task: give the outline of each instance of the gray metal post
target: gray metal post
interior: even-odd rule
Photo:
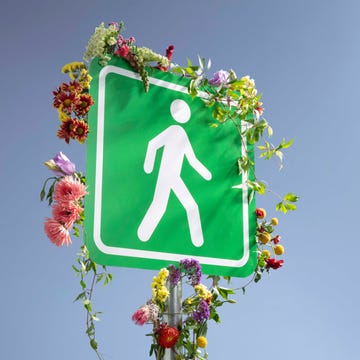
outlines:
[[[167,282],[167,286],[170,290],[170,295],[168,298],[166,305],[166,313],[164,313],[164,320],[168,325],[176,328],[180,328],[182,321],[181,309],[182,301],[182,285],[180,280],[176,286],[174,286]],[[164,355],[163,360],[175,360],[175,352],[171,349],[166,349]]]

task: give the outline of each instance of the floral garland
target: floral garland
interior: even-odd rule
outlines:
[[[87,45],[84,57],[85,62],[73,62],[63,66],[62,73],[69,75],[69,82],[63,82],[53,93],[53,105],[57,110],[60,123],[57,136],[68,144],[72,139],[84,144],[90,130],[88,124],[88,112],[95,102],[89,92],[92,79],[88,71],[90,61],[97,57],[100,65],[105,66],[112,57],[120,57],[126,60],[142,78],[145,92],[149,91],[148,66],[164,71],[170,71],[190,79],[188,91],[193,98],[201,92],[206,94],[204,101],[207,107],[213,107],[214,128],[226,122],[232,122],[243,143],[257,144],[266,135],[271,138],[273,132],[272,128],[262,116],[264,111],[263,105],[255,87],[255,81],[248,76],[238,78],[233,70],[221,70],[214,73],[210,79],[205,74],[210,69],[211,62],[199,57],[199,65],[193,65],[189,59],[186,66],[181,66],[171,63],[174,50],[173,44],[167,47],[165,56],[160,55],[145,47],[136,46],[134,37],[124,38],[122,34],[123,24],[112,22],[106,28],[103,22],[96,28]],[[162,269],[152,283],[152,298],[134,313],[132,318],[138,326],[149,322],[153,324],[153,343],[150,350],[150,355],[155,354],[156,359],[161,359],[166,348],[171,348],[179,359],[207,359],[206,346],[207,320],[220,321],[217,308],[227,302],[234,303],[228,296],[235,293],[234,290],[219,286],[220,276],[210,276],[213,285],[209,289],[201,283],[201,266],[195,259],[185,259],[180,262],[179,267],[171,265],[166,269]],[[75,166],[65,154],[60,152],[44,164],[55,174],[45,180],[40,196],[41,200],[46,200],[52,208],[52,218],[45,219],[44,230],[50,241],[57,246],[71,245],[70,232],[76,237],[81,237],[84,220],[84,198],[87,194],[85,176],[75,170]],[[95,285],[102,281],[105,285],[112,281],[112,276],[104,266],[100,272],[98,266],[89,256],[86,245],[82,245],[73,269],[80,280],[81,291],[75,300],[81,300],[86,312],[86,333],[97,356],[101,359],[95,334],[95,323],[98,319],[99,312],[93,310],[93,296]],[[266,219],[266,210],[257,207],[256,214],[258,220],[256,235],[258,262],[252,277],[242,288],[243,292],[250,283],[259,281],[263,273],[281,268],[284,261],[277,258],[284,254],[284,248],[275,229],[278,224],[278,218]],[[258,179],[253,171],[253,153],[246,152],[238,160],[239,174],[249,173],[247,184],[251,190],[252,197],[255,192],[262,195],[269,191],[281,199],[275,206],[276,210],[284,213],[295,210],[298,197],[291,192],[281,197],[268,188],[265,182]],[[193,288],[193,294],[183,300],[181,308],[182,323],[169,325],[165,320],[168,309],[166,301],[177,285],[184,282]],[[262,145],[256,146],[260,151],[260,158],[269,159],[277,157],[282,168],[283,150],[291,146],[292,142],[283,140],[276,146],[265,140]]]

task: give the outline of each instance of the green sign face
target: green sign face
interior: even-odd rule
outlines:
[[[175,75],[155,70],[149,70],[150,90],[145,94],[140,76],[122,59],[112,59],[106,67],[100,67],[95,60],[91,67],[92,84],[91,92],[96,102],[89,115],[90,131],[87,148],[87,178],[89,195],[86,200],[85,237],[92,259],[100,264],[152,269],[158,269],[186,258],[194,258],[200,261],[204,273],[218,275],[247,276],[254,270],[256,263],[255,231],[256,225],[254,200],[249,201],[249,191],[246,185],[246,175],[239,175],[237,161],[245,149],[242,145],[237,131],[231,122],[213,127],[212,109],[207,108],[201,98],[192,99],[187,92],[188,80]]]

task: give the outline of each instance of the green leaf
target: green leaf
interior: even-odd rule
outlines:
[[[86,288],[86,284],[82,279],[80,282],[80,287],[81,285],[82,289],[85,289]]]
[[[86,293],[84,292],[81,293],[75,298],[73,302],[75,302],[85,297]]]
[[[295,193],[289,192],[291,193],[286,194],[283,199],[286,201],[293,202],[297,202],[299,198],[299,197],[294,194]]]
[[[289,148],[292,144],[294,140],[295,139],[288,140],[290,141],[285,142],[285,139],[283,139],[280,145],[281,147],[282,148],[287,149],[285,148]]]
[[[90,346],[95,350],[99,349],[98,348],[98,345],[95,339],[91,339],[90,342]]]
[[[295,211],[297,208],[298,207],[294,204],[289,203],[285,204],[286,209],[290,211]]]
[[[280,211],[284,213],[287,213],[287,209],[283,201],[281,202],[279,202],[276,206],[276,211]]]

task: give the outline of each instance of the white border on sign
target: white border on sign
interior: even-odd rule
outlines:
[[[126,248],[110,246],[104,244],[101,238],[101,219],[102,197],[102,179],[104,139],[105,105],[105,81],[108,74],[113,73],[140,81],[142,80],[138,73],[114,66],[109,65],[102,68],[99,74],[97,131],[96,146],[96,166],[94,204],[94,241],[96,245],[101,252],[106,254],[136,258],[143,258],[157,260],[178,261],[190,257],[198,260],[201,264],[232,267],[240,268],[246,264],[249,258],[249,233],[248,200],[247,174],[243,172],[242,185],[235,186],[242,189],[243,217],[243,225],[244,251],[243,255],[240,259],[236,260],[206,257],[183,254],[179,254]],[[186,87],[151,77],[149,77],[150,84],[162,87],[183,93],[188,94],[188,90]],[[242,152],[246,151],[246,145],[242,144]],[[206,97],[206,93],[200,93],[200,97]]]

